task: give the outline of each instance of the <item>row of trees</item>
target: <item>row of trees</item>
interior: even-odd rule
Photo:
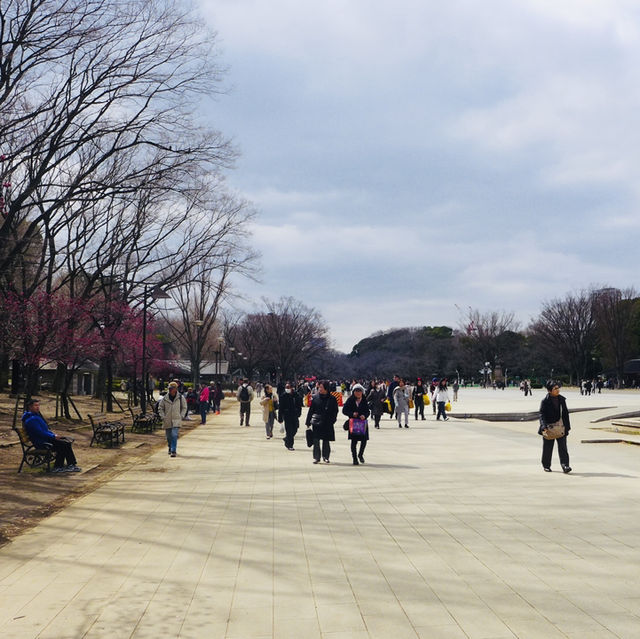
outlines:
[[[8,327],[0,338],[0,386],[6,386],[9,360],[23,358],[29,371],[38,357],[49,358],[71,370],[79,361],[61,357],[44,343],[50,338],[42,334],[27,348],[16,341],[12,326],[28,321],[23,314],[43,309],[68,309],[68,329],[101,348],[85,348],[83,357],[97,357],[110,378],[117,353],[109,345],[117,334],[124,335],[157,290],[168,291],[186,315],[173,319],[177,335],[188,331],[194,314],[205,321],[202,340],[215,323],[218,306],[228,291],[231,272],[247,273],[255,256],[248,246],[246,228],[253,214],[248,204],[228,191],[223,177],[236,158],[236,151],[223,135],[199,119],[201,101],[218,92],[223,75],[217,61],[215,35],[203,27],[203,21],[185,5],[154,0],[4,0],[0,6],[0,231],[0,326]],[[203,309],[188,308],[196,286]],[[26,375],[27,392],[33,390],[32,372]]]
[[[493,371],[499,366],[511,377],[540,377],[561,376],[573,382],[605,372],[623,383],[625,362],[640,353],[640,300],[634,288],[591,287],[544,303],[538,316],[523,330],[512,312],[483,312],[470,308],[461,316],[459,330],[443,327],[432,327],[397,329],[373,335],[356,344],[343,368],[345,373],[360,377],[388,377],[397,372],[410,376],[429,374],[478,378],[486,362]]]

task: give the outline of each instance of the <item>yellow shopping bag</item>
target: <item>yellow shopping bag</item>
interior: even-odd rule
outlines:
[[[448,401],[445,406],[445,411],[450,411],[451,409],[451,405]]]

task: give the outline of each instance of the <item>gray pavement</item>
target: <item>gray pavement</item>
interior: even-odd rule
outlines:
[[[556,453],[553,473],[542,473],[537,424],[448,420],[411,421],[407,431],[384,417],[381,430],[372,432],[364,466],[352,467],[345,432],[338,428],[330,464],[313,465],[300,430],[294,453],[286,450],[278,436],[267,442],[256,409],[251,428],[239,428],[235,405],[180,440],[176,460],[161,451],[0,549],[0,636],[6,639],[150,638],[249,639],[471,638],[475,639],[538,638],[607,639],[640,637],[638,533],[640,447],[621,444],[580,444],[581,439],[613,435],[592,429],[591,419],[638,408],[640,394],[628,392],[584,397],[567,390],[569,406],[611,406],[617,408],[574,414],[569,444],[573,474],[561,474]],[[543,392],[525,400],[518,391],[461,390],[457,411],[536,410]]]

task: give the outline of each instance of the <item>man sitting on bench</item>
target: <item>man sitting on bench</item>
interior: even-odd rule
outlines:
[[[40,403],[38,399],[32,398],[27,402],[25,411],[22,417],[22,421],[29,437],[31,441],[36,447],[41,448],[48,444],[52,446],[56,454],[54,465],[52,472],[79,472],[82,470],[76,464],[76,458],[72,449],[72,440],[66,437],[61,437],[50,430],[45,420],[40,413]]]

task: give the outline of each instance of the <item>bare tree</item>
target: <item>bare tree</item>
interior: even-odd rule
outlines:
[[[552,300],[544,303],[540,315],[530,328],[558,369],[567,369],[577,382],[586,375],[596,341],[596,325],[592,290],[583,290],[576,293],[568,293],[565,297]]]
[[[170,216],[172,205],[185,206],[175,199],[176,194],[192,203],[198,180],[231,164],[235,152],[219,133],[200,127],[193,112],[200,96],[214,92],[221,76],[213,55],[215,38],[202,27],[196,16],[162,0],[61,0],[43,1],[9,0],[0,6],[0,152],[7,158],[0,164],[1,180],[12,184],[0,225],[0,246],[7,247],[0,255],[0,285],[6,285],[16,261],[39,233],[43,239],[35,288],[44,280],[50,287],[56,268],[61,268],[56,255],[71,227],[85,224],[98,207],[128,209],[146,198],[145,206],[154,205],[158,215]]]
[[[262,366],[276,379],[291,379],[304,372],[306,368],[311,366],[311,362],[327,349],[327,327],[319,313],[291,297],[284,297],[275,302],[264,298],[265,312],[252,313],[238,321],[228,323],[225,332],[228,343],[245,359],[243,368],[254,369]]]
[[[488,362],[492,368],[503,359],[504,355],[501,351],[501,347],[504,346],[505,340],[501,339],[506,333],[518,331],[519,325],[513,312],[497,311],[492,311],[484,313],[476,309],[469,308],[467,312],[462,318],[460,327],[461,331],[460,343],[467,351],[473,365],[482,366]]]
[[[593,291],[593,301],[599,340],[604,360],[616,370],[617,380],[619,385],[623,383],[625,361],[630,358],[636,337],[635,331],[640,311],[640,302],[637,291],[633,287],[622,290],[616,288],[606,287]]]

